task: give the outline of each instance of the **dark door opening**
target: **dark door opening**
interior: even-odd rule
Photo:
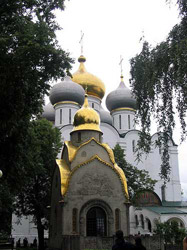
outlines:
[[[106,236],[106,214],[104,210],[102,208],[98,207],[92,207],[87,213],[87,219],[86,217],[87,225],[87,236]]]

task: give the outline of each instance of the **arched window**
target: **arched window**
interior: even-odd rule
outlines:
[[[120,211],[121,210],[117,209],[115,211],[115,229],[116,231],[120,229]]]
[[[121,129],[121,115],[119,115],[119,129]]]
[[[141,213],[140,217],[141,221],[141,225],[144,230],[144,217]]]
[[[132,140],[132,151],[135,152],[135,140]]]
[[[103,135],[99,134],[99,142],[102,142],[102,136]]]
[[[148,231],[151,232],[152,232],[152,227],[151,222],[148,218],[146,219]]]
[[[71,109],[69,109],[69,124],[71,124]]]
[[[165,201],[165,186],[164,184],[161,188],[161,193],[162,201]]]
[[[185,226],[182,220],[178,218],[172,218],[167,221],[171,224],[172,223],[177,223],[176,226],[177,224],[179,228],[184,228]]]
[[[128,129],[132,128],[131,127],[130,120],[130,115],[128,115]]]
[[[62,124],[62,109],[60,109],[60,124]]]
[[[106,214],[104,210],[102,208],[98,207],[92,207],[87,213],[86,219],[87,229],[87,236],[105,236],[107,235],[106,230]]]
[[[135,222],[137,228],[139,224],[139,223],[137,214],[136,216],[135,214]]]
[[[77,233],[77,208],[74,208],[72,211],[72,231],[73,233]]]

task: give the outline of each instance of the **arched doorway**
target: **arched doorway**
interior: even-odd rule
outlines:
[[[104,210],[100,207],[93,207],[89,209],[86,216],[86,229],[87,227],[86,233],[87,231],[87,236],[105,236],[107,235],[106,224],[106,214]]]

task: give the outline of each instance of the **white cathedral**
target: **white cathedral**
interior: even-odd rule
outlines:
[[[148,234],[152,235],[157,222],[173,221],[174,220],[178,222],[179,226],[187,228],[187,203],[182,201],[181,192],[181,187],[179,175],[178,154],[178,147],[171,138],[169,143],[170,163],[171,169],[170,180],[165,186],[159,175],[161,163],[161,158],[162,150],[154,146],[154,143],[157,138],[158,134],[156,133],[152,135],[152,149],[148,156],[144,154],[141,161],[137,163],[135,150],[139,136],[139,132],[135,127],[134,118],[136,110],[136,100],[134,99],[130,90],[125,84],[122,75],[119,81],[119,86],[106,96],[106,106],[108,111],[102,107],[102,99],[105,94],[105,85],[100,79],[86,70],[85,65],[86,59],[82,54],[78,60],[80,64],[79,69],[70,77],[65,77],[63,81],[56,84],[51,88],[49,97],[50,101],[44,108],[42,116],[53,123],[61,131],[62,141],[66,146],[66,141],[71,141],[71,134],[74,128],[74,116],[81,108],[85,99],[85,91],[87,92],[89,107],[97,112],[100,117],[100,128],[102,135],[99,141],[107,145],[112,149],[117,143],[123,148],[125,153],[127,162],[135,166],[141,170],[147,170],[151,178],[157,180],[155,187],[154,192],[146,191],[141,193],[138,199],[138,206],[136,207],[131,205],[129,209],[129,231],[131,235],[140,234]],[[23,220],[22,226],[16,224],[16,217],[13,216],[13,224],[12,235],[15,239],[27,237],[30,243],[37,234],[36,229],[32,222],[32,218],[27,218],[27,220]],[[59,158],[62,156],[59,153]]]

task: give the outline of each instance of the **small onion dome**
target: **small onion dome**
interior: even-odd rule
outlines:
[[[88,101],[87,94],[85,94],[85,100],[83,105],[81,109],[80,109],[76,112],[74,117],[74,121],[73,126],[74,124],[73,133],[74,131],[85,130],[92,130],[101,132],[99,125],[100,125],[100,118],[98,113],[93,109],[89,107]]]
[[[136,102],[135,98],[133,98],[131,90],[128,88],[126,86],[123,80],[123,76],[121,76],[121,81],[117,89],[115,90],[110,93],[109,94],[106,99],[106,105],[109,111],[115,110],[116,109],[123,108],[136,109]]]
[[[100,112],[100,116],[101,122],[106,123],[112,125],[112,118],[109,112],[103,109],[103,108],[101,105]]]
[[[52,104],[54,105],[60,102],[67,101],[75,102],[81,105],[84,103],[84,98],[85,92],[83,88],[79,85],[72,81],[70,77],[68,76],[67,75],[63,81],[54,85],[50,91],[50,95],[49,97]]]
[[[86,58],[85,57],[81,55],[78,59],[78,60],[80,63],[80,65],[78,71],[73,74],[72,80],[77,83],[81,85],[86,91],[88,95],[90,95],[98,97],[100,99],[102,99],[105,93],[105,87],[103,82],[97,77],[90,73],[88,73],[85,67],[84,63],[86,60]]]
[[[43,112],[41,116],[49,121],[50,121],[54,122],[55,120],[55,111],[52,104],[50,102],[45,106],[43,108]]]

